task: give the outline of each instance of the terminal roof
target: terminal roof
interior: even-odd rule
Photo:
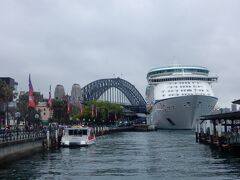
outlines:
[[[201,116],[201,120],[240,120],[240,111],[236,111],[236,112],[225,113],[219,114],[215,114],[211,115]]]
[[[240,99],[233,101],[232,103],[236,104],[240,104]]]

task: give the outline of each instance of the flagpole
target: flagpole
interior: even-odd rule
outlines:
[[[28,100],[28,125],[30,125],[31,118],[30,117],[32,113],[32,111],[35,107],[36,106],[34,96],[33,94],[34,92],[31,80],[31,76],[29,73],[29,85]]]

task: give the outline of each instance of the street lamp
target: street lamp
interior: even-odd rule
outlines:
[[[39,114],[35,114],[34,118],[35,116],[35,124],[36,122],[39,126],[39,116],[40,118]]]
[[[17,124],[16,129],[17,127],[17,140],[18,138],[19,127],[18,129],[19,122],[19,119],[21,115],[21,113],[20,112],[16,112],[15,115],[15,116],[17,120]]]

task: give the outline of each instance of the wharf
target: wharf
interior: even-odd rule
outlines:
[[[236,111],[238,112],[235,112],[219,114],[204,116],[199,120],[198,121],[196,125],[196,142],[207,144],[211,146],[211,147],[215,147],[222,151],[228,151],[240,153],[240,111]]]
[[[0,134],[0,165],[13,162],[16,160],[42,150],[42,142],[46,137],[45,133],[42,131],[12,131],[8,130],[10,131],[1,131]]]

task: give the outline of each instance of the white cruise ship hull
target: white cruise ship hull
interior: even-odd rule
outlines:
[[[151,112],[150,117],[150,124],[154,124],[156,128],[165,129],[193,129],[195,126],[196,119],[200,118],[201,115],[209,115],[212,110],[217,102],[217,98],[216,97],[201,95],[191,95],[187,96],[182,96],[165,99],[157,101],[156,102]]]

